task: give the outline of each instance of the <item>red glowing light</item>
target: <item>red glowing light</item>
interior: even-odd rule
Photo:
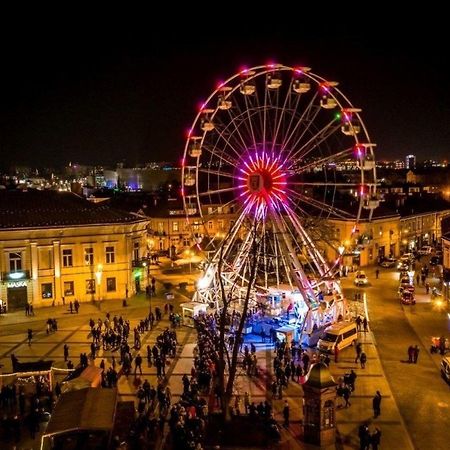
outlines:
[[[265,152],[257,153],[252,154],[248,153],[248,161],[243,160],[246,170],[242,167],[238,169],[244,175],[237,177],[241,182],[237,187],[242,191],[240,197],[244,197],[244,204],[248,204],[250,209],[254,211],[256,215],[261,216],[265,215],[268,208],[277,208],[287,200],[286,191],[287,180],[283,165],[276,157]]]

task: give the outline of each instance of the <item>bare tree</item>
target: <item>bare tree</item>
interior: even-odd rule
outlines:
[[[218,355],[217,368],[217,375],[216,382],[218,386],[224,420],[231,420],[230,405],[232,400],[235,381],[239,362],[238,358],[240,345],[249,308],[249,304],[254,288],[257,273],[258,259],[260,247],[260,241],[257,237],[256,230],[256,223],[252,228],[252,240],[248,263],[249,271],[247,278],[247,283],[245,297],[241,302],[241,314],[237,328],[234,337],[233,345],[228,348],[226,333],[229,322],[229,315],[232,313],[236,300],[233,296],[233,292],[236,288],[236,284],[231,287],[227,292],[225,288],[222,276],[223,264],[223,253],[224,245],[221,246],[220,258],[218,265],[218,271],[220,304],[219,318],[217,324],[218,335],[212,336],[210,332],[206,332],[209,339],[216,346]]]

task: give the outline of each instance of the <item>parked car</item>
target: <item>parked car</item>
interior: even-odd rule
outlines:
[[[356,274],[354,281],[354,284],[357,286],[367,286],[369,282],[365,272],[361,271],[357,271]]]
[[[434,266],[435,265],[442,264],[442,256],[432,256],[430,259],[430,265]]]
[[[418,250],[418,254],[423,255],[428,255],[432,253],[432,247],[430,246],[422,246],[422,248]]]
[[[441,361],[440,368],[441,366],[441,374],[444,379],[447,383],[450,383],[450,357],[443,357]]]
[[[396,266],[397,260],[394,258],[385,258],[382,262],[381,260],[380,266],[386,268],[391,268]]]
[[[417,302],[415,300],[414,293],[407,289],[404,289],[401,295],[401,303],[407,305],[413,305]]]

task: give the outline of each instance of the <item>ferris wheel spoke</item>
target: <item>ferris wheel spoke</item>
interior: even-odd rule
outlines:
[[[309,205],[321,210],[330,214],[334,214],[344,219],[349,218],[354,218],[354,215],[346,211],[326,203],[308,196],[295,190],[289,189],[290,193]]]
[[[301,126],[307,122],[311,123],[313,119],[318,115],[319,109],[315,103],[317,96],[316,92],[298,119],[292,113],[291,121],[288,128],[287,133],[289,133],[285,139],[282,142],[281,147],[281,151],[285,151],[295,134],[300,131]],[[289,132],[289,130],[295,118],[296,122],[292,130]],[[310,119],[311,114],[314,116]],[[311,112],[314,111],[314,113]]]
[[[338,130],[340,130],[340,124],[333,126],[337,122],[333,119],[321,129],[310,138],[307,142],[303,144],[298,148],[297,147],[300,143],[304,135],[303,133],[297,140],[291,148],[289,155],[293,160],[300,160],[305,158],[310,152],[316,148],[319,148],[320,144],[325,141]]]
[[[225,177],[233,179],[235,178],[235,175],[232,173],[225,172],[220,170],[209,169],[201,167],[199,167],[198,170],[199,173],[203,173],[212,175],[216,175],[219,177]]]
[[[305,172],[312,168],[316,167],[320,167],[329,163],[333,162],[333,163],[337,162],[342,158],[349,156],[353,153],[354,149],[355,148],[351,147],[340,152],[334,153],[312,162],[305,165],[296,166],[296,173],[300,173]],[[292,166],[288,167],[292,169]]]
[[[291,101],[292,91],[293,80],[292,77],[288,88],[287,93],[284,99],[283,105],[278,118],[278,110],[276,110],[275,124],[275,128],[274,135],[272,139],[272,152],[274,151],[275,145],[277,141],[279,132],[286,112],[288,108],[288,104],[290,105]],[[299,94],[296,99],[297,101],[297,106],[300,99]],[[291,121],[293,120],[294,114],[291,114]]]
[[[221,148],[222,152],[227,148],[230,148],[234,153],[238,161],[240,158],[242,153],[242,149],[245,149],[248,145],[245,140],[241,132],[237,122],[240,120],[232,115],[229,109],[228,113],[230,117],[230,120],[228,124],[224,124],[221,120],[216,122],[217,126],[216,128],[217,138],[214,147],[214,149],[218,147],[222,140],[227,146]]]

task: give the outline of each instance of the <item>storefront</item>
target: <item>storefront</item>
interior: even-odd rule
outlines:
[[[26,270],[19,272],[15,272],[7,274],[7,277],[4,283],[6,290],[6,306],[8,311],[12,311],[17,310],[24,309],[28,302],[28,297],[29,281]]]

